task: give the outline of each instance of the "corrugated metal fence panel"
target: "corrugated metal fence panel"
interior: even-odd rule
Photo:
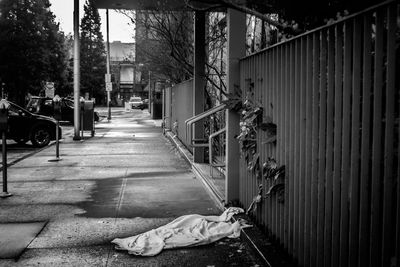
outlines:
[[[172,110],[171,101],[171,96],[172,88],[170,87],[166,88],[165,88],[163,95],[163,99],[164,103],[163,102],[164,114],[163,113],[164,117],[165,128],[170,129],[173,127],[171,119],[171,108]]]
[[[254,220],[258,223],[289,252],[300,266],[400,266],[400,187],[399,126],[400,100],[399,77],[399,24],[399,4],[395,1],[389,1],[327,26],[325,26],[247,57],[241,60],[241,84],[243,96],[262,103],[265,120],[270,117],[277,126],[277,144],[263,143],[266,133],[260,130],[257,139],[257,146],[261,166],[270,158],[276,159],[278,166],[285,165],[285,188],[282,196],[274,195],[264,197],[262,205],[254,215]],[[257,193],[258,181],[241,159],[240,202],[246,208]],[[265,193],[275,182],[262,177],[261,181]]]
[[[192,152],[192,147],[186,144],[185,132],[186,130],[185,125],[185,121],[193,116],[193,80],[188,80],[176,85],[171,88],[171,118],[172,130],[186,147]],[[175,122],[176,127],[173,126]]]

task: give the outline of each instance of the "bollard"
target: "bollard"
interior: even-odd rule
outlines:
[[[56,121],[56,157],[55,159],[47,160],[50,162],[54,162],[59,161],[61,160],[59,156],[59,122],[61,118],[61,99],[57,94],[53,99],[54,117]]]
[[[3,198],[12,196],[13,195],[8,192],[7,183],[7,160],[6,133],[8,129],[8,109],[10,105],[7,100],[3,99],[0,102],[0,130],[2,134],[2,162],[3,184],[3,191],[0,196],[1,197]]]

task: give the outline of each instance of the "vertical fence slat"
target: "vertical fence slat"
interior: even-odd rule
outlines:
[[[277,56],[279,48],[280,47],[276,47],[272,50],[273,52],[273,62],[274,67],[273,80],[273,86],[271,92],[271,99],[269,103],[270,103],[271,111],[271,119],[272,117],[274,123],[276,124],[277,122],[276,117],[276,113],[275,108],[277,107],[276,102],[275,94],[278,82],[277,75],[279,69],[278,64]],[[274,229],[273,227],[274,232],[274,236],[278,239],[279,239],[278,232],[278,219],[279,207],[277,201],[277,195],[275,194],[271,196],[273,200],[274,213],[273,214],[274,219],[273,221]],[[271,155],[276,161],[277,159],[276,149],[273,148],[273,154]]]
[[[340,266],[347,266],[348,258],[348,249],[349,217],[348,195],[350,182],[350,141],[350,137],[351,131],[350,127],[351,105],[351,89],[352,73],[351,69],[352,53],[352,22],[348,20],[345,24],[344,49],[344,78],[343,101],[342,144],[342,162],[341,185],[341,221],[340,228],[341,226],[340,237]]]
[[[320,57],[320,78],[319,82],[320,106],[319,129],[319,161],[318,184],[318,220],[317,233],[318,237],[317,244],[318,255],[317,260],[317,266],[323,266],[324,262],[324,225],[325,191],[325,170],[326,162],[325,158],[326,150],[326,110],[327,106],[326,91],[326,83],[327,49],[327,34],[325,29],[321,33],[321,37],[320,44],[321,42]]]
[[[290,79],[289,77],[290,83],[289,87],[290,103],[290,146],[289,144],[290,150],[290,158],[288,171],[289,171],[290,186],[289,191],[290,189],[290,212],[289,210],[290,218],[289,226],[290,230],[290,235],[289,250],[292,255],[294,255],[295,245],[294,247],[295,233],[294,223],[295,205],[295,200],[294,196],[296,187],[294,175],[295,177],[294,168],[294,146],[295,132],[294,128],[295,116],[295,111],[294,107],[295,99],[295,81],[294,77],[295,69],[295,46],[293,41],[290,45]]]
[[[386,111],[385,144],[385,150],[384,159],[385,157],[384,169],[383,214],[383,235],[382,245],[382,266],[386,266],[390,265],[391,257],[394,256],[394,242],[393,233],[395,228],[392,225],[392,210],[394,198],[393,197],[394,175],[395,171],[394,166],[394,127],[395,101],[395,79],[396,41],[396,4],[392,4],[387,7],[387,52],[386,57],[387,61],[386,68]]]
[[[397,159],[398,157],[397,166],[397,178],[396,180],[397,184],[397,188],[396,192],[397,196],[396,223],[396,243],[395,256],[397,260],[396,264],[400,266],[400,125],[398,125],[397,128],[398,134],[397,138],[398,142],[397,151]],[[398,92],[397,98],[398,112],[398,116],[400,116],[400,93]],[[396,69],[394,70],[398,73],[400,65],[398,61],[397,62],[395,67]],[[400,52],[398,49],[396,52],[396,58],[399,58]],[[399,83],[397,79],[397,86],[399,86]],[[396,17],[400,16],[399,12]]]
[[[258,55],[256,55],[254,60],[252,62],[252,67],[251,71],[253,84],[252,98],[251,98],[254,102],[255,104],[257,100],[258,86],[259,88],[258,78],[257,61]],[[251,203],[255,195],[255,190],[256,178],[254,174],[254,170],[249,172],[250,182],[250,192],[249,203]],[[253,213],[255,223],[259,223],[259,218],[257,218],[256,214]],[[259,148],[259,144],[258,140],[256,140],[257,144],[257,148],[256,153],[257,153]],[[258,136],[255,138],[258,139]],[[252,169],[255,170],[255,169],[256,168]]]
[[[295,51],[295,115],[295,143],[294,141],[295,151],[294,168],[295,186],[296,190],[295,191],[295,240],[294,238],[295,244],[295,252],[294,254],[297,260],[302,252],[299,251],[300,247],[300,191],[299,193],[300,181],[299,177],[300,175],[300,149],[301,135],[299,134],[300,130],[300,91],[301,57],[301,40],[296,38],[295,43],[296,50]]]
[[[261,54],[257,54],[255,62],[255,68],[256,78],[255,82],[256,86],[255,89],[255,103],[260,102],[261,102],[260,95],[262,90],[261,77],[261,69],[259,68],[260,64],[260,62]],[[257,175],[254,175],[253,182],[253,199],[254,197],[258,193],[258,189],[259,181]],[[262,150],[261,139],[261,134],[257,134],[257,153],[260,153],[260,150]],[[263,223],[262,222],[260,215],[260,209],[257,208],[255,214],[257,223],[259,224]],[[261,160],[260,155],[259,156],[259,160]]]
[[[250,194],[250,190],[249,183],[250,179],[247,168],[247,162],[244,167],[245,169],[245,175],[246,193],[246,198],[245,207],[247,208],[249,205]],[[248,62],[247,67],[247,76],[248,82],[246,90],[249,90],[250,90],[251,86],[252,79],[251,74],[251,66],[252,62]],[[244,92],[246,93],[248,91]],[[246,95],[243,96],[246,97]],[[246,160],[245,161],[246,163]]]
[[[256,64],[256,60],[252,60],[254,61],[251,61],[251,70],[250,68],[251,79],[253,84],[251,94],[251,99],[255,104],[256,98],[256,93],[258,85],[257,76]],[[256,179],[255,178],[253,171],[248,171],[249,181],[249,197],[248,201],[249,203],[248,207],[250,205],[254,197],[254,184]],[[256,222],[258,222],[257,219],[257,217],[253,217]],[[258,142],[257,144],[257,150],[258,148]],[[255,215],[253,214],[252,214],[253,216]]]
[[[312,192],[311,187],[312,165],[312,123],[313,119],[312,108],[312,88],[313,74],[312,67],[313,67],[312,63],[313,49],[312,36],[308,35],[307,38],[307,54],[306,71],[307,69],[306,78],[306,142],[305,148],[306,150],[305,155],[306,159],[305,168],[305,226],[304,235],[305,239],[304,248],[304,266],[310,266],[310,257],[311,235],[311,194]]]
[[[382,97],[383,75],[383,53],[384,23],[384,14],[382,8],[376,12],[376,29],[375,42],[374,91],[373,123],[372,160],[372,184],[371,207],[371,231],[370,254],[370,266],[379,266],[382,254],[381,250],[382,246],[381,234],[382,220],[381,182],[382,144]]]
[[[270,106],[269,104],[271,100],[271,89],[273,86],[273,68],[274,70],[272,52],[270,49],[269,54],[269,87],[267,93],[267,98],[266,105],[267,105],[266,109],[268,110],[267,115],[270,116],[271,114],[270,110]],[[269,209],[268,213],[269,219],[268,218],[270,232],[271,231],[273,231],[273,219],[274,221],[273,214],[273,201],[272,196],[268,197],[269,205]],[[268,146],[268,157],[271,157],[272,151],[271,146]],[[268,189],[271,185],[272,187],[271,179],[268,179]]]
[[[280,111],[279,113],[280,137],[279,139],[281,143],[279,147],[280,151],[281,151],[280,155],[280,159],[279,166],[284,165],[285,152],[284,137],[284,127],[283,129],[285,113],[286,108],[284,104],[284,82],[285,60],[285,46],[281,46],[280,52],[280,62],[281,60],[280,69],[280,84],[278,92],[279,99],[278,103],[278,107]],[[285,210],[285,206],[284,203],[279,203],[280,207],[280,244],[284,243]]]
[[[397,184],[397,188],[396,192],[397,196],[397,206],[396,213],[397,211],[396,218],[396,250],[395,248],[396,264],[400,266],[400,154],[400,126],[398,126],[398,144],[397,149],[398,153],[397,155],[398,159],[397,166],[397,178],[396,180]],[[398,105],[400,105],[400,94],[398,94]]]
[[[290,241],[289,234],[290,229],[289,218],[290,217],[289,212],[290,201],[289,196],[289,191],[291,186],[291,182],[289,178],[288,172],[289,160],[289,148],[290,118],[290,99],[289,88],[290,82],[289,84],[290,62],[290,45],[286,43],[285,48],[285,64],[284,87],[284,94],[285,116],[284,120],[285,142],[285,173],[285,197],[284,201],[285,207],[285,242],[284,246],[286,250],[289,250],[289,245]]]
[[[362,30],[362,19],[358,17],[354,19],[353,32],[353,69],[352,92],[351,132],[351,164],[350,173],[351,177],[350,184],[350,196],[349,239],[349,266],[357,266],[358,244],[358,233],[359,227],[358,223],[359,217],[359,164],[360,152],[359,148],[360,144],[360,104],[361,70],[361,51],[360,47],[362,46],[361,40]]]
[[[328,31],[328,47],[327,92],[327,112],[326,123],[327,127],[326,136],[326,159],[325,182],[325,231],[324,235],[325,241],[325,262],[324,266],[329,267],[331,263],[332,237],[332,189],[333,180],[332,182],[333,170],[333,133],[334,127],[333,123],[334,103],[334,82],[335,77],[334,73],[335,57],[335,41],[334,43],[335,35],[334,28],[330,28]]]
[[[339,252],[340,232],[340,196],[341,192],[340,188],[341,172],[341,148],[342,126],[341,122],[342,118],[342,101],[343,71],[343,24],[338,24],[335,28],[336,35],[335,42],[335,67],[336,65],[335,74],[335,104],[334,121],[335,125],[334,132],[334,172],[332,190],[333,188],[332,219],[332,266],[339,266],[339,258],[340,250]]]
[[[265,103],[265,87],[266,89],[268,79],[266,65],[267,67],[267,53],[263,53],[262,58],[262,62],[261,70],[263,77],[263,84],[262,95],[261,100],[262,98],[262,103]],[[267,228],[267,216],[266,209],[267,199],[264,198],[264,200],[261,207],[262,213],[262,219],[264,227]],[[265,147],[266,146],[262,147],[261,156],[262,161],[260,161],[260,166],[262,169],[262,165],[265,161],[267,157],[266,156],[266,151]],[[266,183],[264,175],[262,175],[262,180],[263,192],[266,192]],[[266,112],[265,108],[263,111],[263,116],[265,116]],[[263,132],[263,136],[267,135]]]
[[[367,256],[369,252],[370,232],[369,234],[370,216],[370,157],[371,157],[370,150],[370,144],[371,106],[371,51],[372,47],[371,42],[371,15],[369,14],[364,16],[363,35],[363,75],[362,98],[362,126],[361,145],[360,182],[360,211],[359,234],[359,241],[358,266],[367,267],[369,266],[369,261]]]
[[[255,92],[254,90],[255,96],[255,103],[260,102],[261,102],[260,96],[262,89],[261,78],[261,74],[260,63],[259,63],[261,56],[261,54],[257,54],[254,61],[255,63],[255,71],[256,75],[255,80]],[[258,129],[257,138],[257,153],[259,153],[259,160],[261,160],[261,153],[260,153],[262,149],[261,140],[262,138],[259,130]],[[253,180],[253,199],[256,194],[257,194],[258,185],[259,179],[258,181],[257,175],[254,175]],[[260,215],[261,215],[260,211],[261,210],[257,208],[255,212],[256,220],[257,224],[261,224],[262,222]]]
[[[318,159],[319,151],[319,144],[318,140],[319,134],[319,81],[320,57],[320,40],[319,42],[320,34],[315,32],[313,35],[313,69],[312,92],[312,110],[313,114],[312,123],[312,159],[311,182],[311,230],[310,262],[310,266],[313,267],[319,266],[317,264],[317,231],[316,231],[318,224],[318,169],[319,163]]]
[[[302,36],[301,40],[301,54],[300,63],[301,65],[299,73],[300,73],[300,118],[299,125],[300,129],[299,160],[299,171],[298,175],[299,179],[299,230],[299,262],[304,265],[304,239],[306,238],[304,234],[305,212],[305,150],[306,138],[305,134],[306,124],[306,78],[307,71],[306,64],[306,54],[307,49],[306,42],[306,38]]]
[[[265,63],[265,67],[264,74],[266,78],[265,82],[265,86],[263,98],[263,103],[267,103],[267,98],[269,87],[270,78],[269,73],[270,69],[269,62],[269,52],[267,52],[264,57]],[[270,217],[269,216],[269,208],[270,210],[269,203],[269,198],[265,198],[264,201],[263,205],[265,216],[264,214],[264,219],[267,232],[269,232],[269,226],[270,228],[269,221]],[[268,146],[265,146],[264,151],[264,159],[267,159],[268,155]],[[267,179],[264,179],[263,188],[267,189],[269,185]],[[264,115],[268,113],[265,107],[264,111]]]
[[[243,177],[242,173],[243,167],[241,158],[240,156],[239,163],[240,166],[239,171],[240,176],[239,183],[239,193],[241,205],[243,205],[243,193],[245,189],[243,185]],[[240,71],[240,90],[243,95],[244,87],[244,80],[245,74],[244,76],[245,71],[244,66],[245,65],[247,61],[240,61],[239,65]]]

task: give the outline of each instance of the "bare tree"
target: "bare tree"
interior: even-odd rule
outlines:
[[[170,80],[173,83],[178,83],[193,77],[193,54],[194,50],[193,31],[193,24],[194,16],[193,12],[157,11],[140,11],[140,12],[121,10],[120,12],[127,16],[135,26],[136,38],[136,48],[137,62],[143,63],[157,73],[158,77]],[[211,98],[214,94],[218,95],[225,94],[226,88],[224,80],[225,72],[225,63],[224,61],[226,45],[225,13],[218,13],[218,15],[209,16],[206,42],[206,46],[208,51],[208,59],[206,62],[206,79],[208,83],[208,88],[212,88],[217,93],[208,93]]]

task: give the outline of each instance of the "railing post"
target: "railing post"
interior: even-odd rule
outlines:
[[[195,44],[194,49],[194,64],[193,105],[193,116],[201,113],[204,111],[204,107],[205,73],[205,59],[206,55],[205,44],[205,11],[195,11],[194,40]],[[204,147],[195,147],[193,150],[193,154],[194,162],[199,163],[204,163]],[[204,127],[201,122],[194,125],[194,139],[204,139]]]
[[[227,18],[227,87],[228,93],[233,93],[238,90],[240,90],[240,78],[239,59],[245,56],[246,17],[244,13],[232,9],[228,9]],[[239,134],[239,114],[234,111],[227,110],[226,113],[226,172],[225,187],[226,191],[225,198],[226,203],[234,201],[239,199],[239,144],[235,136]]]

